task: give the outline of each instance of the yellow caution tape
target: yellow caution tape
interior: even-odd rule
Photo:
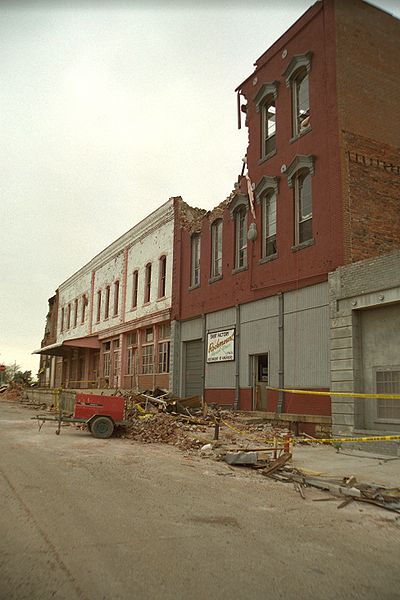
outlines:
[[[400,394],[390,394],[368,393],[344,392],[319,391],[315,391],[298,389],[292,389],[278,388],[267,386],[266,385],[266,389],[274,391],[296,394],[314,395],[323,396],[353,397],[362,398],[369,398],[392,399],[400,399]]]
[[[327,444],[347,442],[364,442],[385,441],[389,441],[400,440],[400,435],[389,435],[385,436],[377,436],[355,437],[332,438],[318,439],[320,438],[311,439],[300,439],[298,438],[293,440],[294,442],[311,443],[316,443]]]
[[[260,438],[251,434],[246,431],[242,431],[236,428],[225,421],[221,420],[222,423],[229,428],[239,434],[247,437],[256,441],[276,443],[278,441],[284,442],[285,441],[294,444],[301,442],[302,443],[307,443],[311,444],[315,443],[324,444],[330,444],[346,442],[353,442],[351,443],[362,442],[391,441],[400,440],[400,435],[373,436],[355,437],[327,438],[315,438],[311,439],[299,438],[277,438],[279,437],[271,438]]]

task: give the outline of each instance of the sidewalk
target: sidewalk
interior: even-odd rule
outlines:
[[[311,474],[336,477],[346,477],[355,476],[358,482],[383,485],[391,487],[400,487],[400,458],[355,450],[348,450],[344,447],[339,452],[331,446],[295,446],[293,450],[293,466]],[[376,445],[378,451],[379,443]]]

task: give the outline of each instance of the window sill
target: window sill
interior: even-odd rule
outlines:
[[[277,154],[277,150],[275,149],[257,161],[257,164],[260,165],[267,161],[275,155]]]
[[[196,289],[200,288],[200,284],[197,284],[189,286],[188,291],[192,291]]]
[[[137,306],[134,306],[130,308],[131,313],[132,311],[136,311],[137,310]]]
[[[296,252],[308,247],[314,245],[315,241],[313,237],[312,239],[308,240],[305,241],[300,244],[295,245],[291,247],[292,252]]]
[[[208,282],[210,284],[211,284],[218,281],[222,279],[222,274],[220,275],[218,275],[209,279]]]
[[[278,257],[278,253],[274,253],[259,260],[259,264],[261,264],[268,263],[277,259]]]
[[[297,140],[305,135],[311,131],[312,131],[312,129],[311,125],[306,128],[305,128],[298,133],[294,135],[293,136],[289,141],[289,143],[293,143],[297,141]]]
[[[161,301],[166,299],[166,298],[165,294],[164,296],[159,297],[158,296],[157,301]]]
[[[147,302],[144,302],[142,306],[144,307],[147,306],[148,306],[152,303],[149,301],[145,301]]]
[[[236,268],[232,270],[232,274],[235,274],[240,273],[247,270],[248,268],[247,264],[246,266]]]

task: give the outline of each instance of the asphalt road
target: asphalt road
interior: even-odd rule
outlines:
[[[313,500],[327,496],[316,490],[307,490],[304,501],[291,486],[275,482],[247,470],[233,471],[224,464],[185,454],[171,447],[141,444],[119,439],[98,440],[69,426],[56,437],[54,425],[45,425],[39,434],[36,422],[29,420],[32,412],[15,404],[0,402],[0,599],[19,599],[167,600],[304,599],[370,599],[391,600],[400,598],[400,523],[393,515],[375,507],[353,504],[339,511],[335,502]]]

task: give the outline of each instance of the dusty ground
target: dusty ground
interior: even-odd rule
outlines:
[[[400,547],[400,523],[393,514],[371,506],[352,504],[338,511],[336,502],[313,502],[326,494],[309,489],[304,500],[289,486],[268,479],[248,470],[233,471],[224,464],[185,454],[173,447],[142,444],[121,439],[97,440],[68,426],[58,438],[53,424],[45,425],[39,434],[36,422],[28,420],[32,412],[15,404],[0,402],[0,490],[2,502],[0,517],[0,599],[104,599],[175,600],[296,598],[351,599],[355,598],[392,600],[400,597],[399,551]]]

